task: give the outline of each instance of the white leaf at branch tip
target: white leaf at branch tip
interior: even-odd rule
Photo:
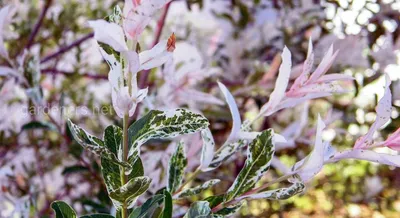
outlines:
[[[114,23],[110,23],[104,20],[94,20],[92,21],[88,21],[89,25],[94,31],[94,38],[98,41],[106,44],[109,45],[115,50],[119,52],[128,51],[128,47],[125,41],[125,36],[123,30],[119,25]]]
[[[354,148],[363,148],[371,144],[372,144],[373,138],[373,134],[386,123],[390,120],[392,109],[392,95],[390,90],[390,86],[391,82],[390,78],[386,73],[385,75],[385,80],[386,80],[384,96],[379,100],[378,104],[375,109],[376,113],[376,119],[366,134],[358,139],[357,140],[355,144]]]
[[[233,122],[233,124],[231,132],[227,140],[227,142],[232,141],[234,141],[239,135],[242,121],[241,120],[240,114],[236,103],[234,98],[230,92],[226,87],[225,85],[219,82],[218,83],[219,87],[225,98],[226,102],[227,102],[232,116]]]
[[[264,105],[261,109],[260,113],[266,116],[270,115],[273,110],[277,107],[285,96],[285,94],[288,84],[290,76],[292,63],[291,60],[291,54],[289,49],[285,46],[282,53],[282,62],[280,66],[279,71],[278,77],[275,83],[275,87],[273,92],[271,93],[270,98],[267,104]]]
[[[140,69],[138,70],[149,70],[149,69],[158,67],[170,60],[173,56],[173,52],[175,48],[176,39],[174,34],[172,34],[169,38],[168,40],[163,40],[158,43],[152,48],[149,50],[144,51],[139,54],[140,65]]]

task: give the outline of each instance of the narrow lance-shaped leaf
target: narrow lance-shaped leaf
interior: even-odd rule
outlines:
[[[255,139],[249,144],[247,154],[247,158],[244,166],[237,177],[232,185],[229,189],[225,197],[225,201],[229,201],[238,196],[252,189],[262,176],[269,168],[275,149],[273,142],[273,133],[274,135],[272,128],[264,131]]]
[[[255,194],[247,195],[238,198],[238,200],[245,199],[260,199],[279,200],[283,200],[287,199],[304,191],[305,187],[304,183],[303,183],[299,181],[291,185],[290,187],[286,188],[282,188],[274,190],[267,191]]]
[[[114,218],[114,216],[107,214],[88,214],[90,215],[86,215],[79,217],[82,218]]]
[[[127,202],[129,208],[133,207],[133,205],[135,202],[137,197],[144,193],[149,187],[151,182],[151,178],[144,176],[140,177],[137,177],[130,180],[124,185],[109,194],[110,198],[123,204],[123,202]]]
[[[181,185],[183,180],[185,170],[187,163],[187,161],[184,149],[184,145],[183,141],[180,141],[177,146],[175,151],[171,157],[168,167],[168,180],[167,189],[170,193],[174,193]]]
[[[157,208],[161,205],[165,197],[163,194],[159,194],[155,195],[149,199],[142,205],[140,207],[136,207],[132,212],[129,217],[130,218],[142,218],[153,217],[153,214]]]
[[[239,141],[232,143],[228,143],[223,145],[214,155],[213,159],[210,164],[208,170],[217,168],[219,166],[225,161],[229,158],[240,148],[245,146],[247,142],[246,140],[239,140]]]
[[[129,144],[130,146],[128,155],[130,162],[138,157],[140,153],[140,146],[142,145],[151,139],[159,139],[172,138],[180,135],[192,133],[199,131],[208,127],[209,123],[207,119],[203,116],[184,109],[178,109],[174,110],[162,111],[157,110],[153,110],[130,126],[128,130],[129,140]]]
[[[205,201],[199,201],[192,203],[191,206],[188,211],[185,215],[184,218],[207,218],[211,216],[211,209],[209,205],[209,202]]]
[[[191,196],[196,195],[209,188],[220,182],[220,180],[218,179],[213,179],[206,182],[201,185],[197,186],[193,188],[189,188],[182,191],[176,195],[176,198],[180,198],[187,197]]]
[[[132,169],[127,171],[123,172],[120,166],[110,160],[106,158],[102,157],[101,160],[101,169],[108,193],[112,193],[119,189],[122,186],[121,181],[121,173],[127,175],[129,181],[130,180],[137,177],[143,176],[144,172],[141,160],[139,158],[134,162],[132,164]],[[106,128],[104,134],[103,138],[106,148],[112,152],[116,156],[122,156],[122,129],[117,126],[111,125]],[[117,200],[112,199],[114,205],[117,209],[120,204]]]
[[[240,201],[240,202],[227,206],[222,209],[217,211],[218,212],[213,213],[213,217],[228,217],[236,213],[242,206],[244,202],[245,201]]]
[[[204,171],[207,171],[207,169],[211,163],[213,159],[214,155],[214,150],[215,144],[214,139],[210,130],[208,128],[201,131],[201,135],[203,143],[201,155],[201,158],[200,169]]]
[[[76,125],[70,120],[68,120],[68,125],[75,140],[82,146],[93,153],[102,157],[108,159],[117,164],[127,168],[131,170],[131,165],[118,159],[117,156],[106,147],[104,146],[104,142],[96,137],[87,133],[85,130]]]
[[[70,206],[66,203],[62,201],[54,201],[51,205],[52,209],[54,210],[56,214],[56,218],[76,218],[77,216],[75,211],[73,210],[71,206]]]
[[[171,193],[164,189],[163,193],[164,193],[165,198],[164,199],[164,209],[162,214],[162,218],[172,218],[173,208],[173,203]]]

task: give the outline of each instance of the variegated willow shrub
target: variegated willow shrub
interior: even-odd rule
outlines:
[[[400,143],[400,128],[381,143],[373,141],[373,134],[389,120],[392,109],[392,99],[390,89],[391,80],[387,74],[384,96],[380,99],[376,108],[377,118],[368,133],[358,139],[352,150],[338,151],[328,142],[322,140],[322,132],[326,125],[318,114],[314,146],[310,154],[305,158],[294,164],[283,176],[264,184],[258,183],[272,165],[280,165],[279,160],[274,155],[276,151],[292,144],[286,136],[275,133],[273,129],[266,129],[259,132],[252,130],[252,124],[262,117],[270,116],[278,111],[304,103],[306,111],[309,100],[347,92],[337,81],[352,81],[353,77],[343,74],[326,74],[338,54],[331,46],[315,70],[313,70],[314,60],[313,43],[309,40],[307,56],[299,75],[289,88],[289,80],[292,70],[292,59],[290,50],[284,46],[281,57],[282,61],[274,90],[269,97],[269,101],[262,106],[255,119],[242,121],[234,97],[222,82],[217,83],[229,107],[233,122],[231,133],[223,144],[217,147],[206,117],[202,114],[185,109],[150,110],[143,116],[130,125],[129,118],[134,116],[139,103],[146,98],[148,89],[139,89],[137,76],[170,62],[175,48],[176,37],[173,32],[168,39],[161,41],[149,50],[142,51],[138,41],[154,13],[170,0],[127,0],[123,10],[115,6],[113,13],[104,20],[95,20],[89,22],[99,46],[100,53],[109,66],[110,70],[108,77],[111,88],[112,105],[117,115],[122,120],[123,126],[111,125],[106,128],[101,139],[90,134],[68,119],[68,127],[76,141],[86,149],[99,156],[101,160],[101,174],[107,189],[108,195],[117,211],[115,216],[124,218],[155,217],[227,217],[235,214],[245,201],[256,199],[278,200],[287,199],[305,191],[305,183],[310,181],[322,168],[324,164],[332,163],[344,159],[359,159],[400,167],[400,156],[378,153],[372,148],[387,147],[399,151]],[[137,199],[149,189],[152,179],[144,174],[146,168],[141,159],[141,147],[151,140],[160,140],[176,138],[191,133],[200,133],[203,142],[200,163],[196,170],[187,175],[187,160],[184,141],[179,141],[169,161],[167,173],[167,184],[142,204],[137,205]],[[220,182],[220,179],[212,179],[192,188],[191,183],[200,173],[217,170],[220,165],[229,161],[237,152],[246,150],[246,161],[232,184],[223,194],[215,195],[193,202],[188,210],[182,211],[176,203],[183,199],[197,195]],[[57,217],[73,218],[78,216],[73,208],[63,201],[55,201],[51,205]],[[5,48],[1,47],[0,53],[12,66],[7,70],[14,74],[18,73],[17,66],[10,60]],[[6,24],[4,19],[10,11],[7,6],[0,11],[0,16],[3,20],[2,24]],[[115,217],[108,214],[91,214],[80,217]],[[278,183],[287,184],[285,188],[271,189],[270,186]],[[33,98],[41,93],[32,88]],[[34,86],[38,81],[32,77],[30,86]]]

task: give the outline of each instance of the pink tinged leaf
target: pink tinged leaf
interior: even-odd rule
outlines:
[[[307,56],[307,57],[302,67],[303,68],[302,71],[301,75],[296,79],[290,90],[291,91],[299,88],[305,84],[309,78],[313,66],[314,60],[314,54],[313,49],[312,40],[310,37],[309,42]]]
[[[395,131],[397,132],[395,132],[389,136],[383,144],[388,147],[394,150],[400,151],[400,128]]]
[[[320,77],[317,81],[317,83],[325,83],[335,81],[339,81],[354,80],[355,78],[351,76],[343,74],[327,74],[329,75],[324,75]]]
[[[396,167],[400,167],[400,155],[393,155],[374,152],[376,151],[361,149],[351,149],[353,150],[349,150],[337,153],[334,157],[329,160],[329,162],[336,162],[343,159],[352,159],[365,160],[378,163],[392,166]]]
[[[310,78],[307,82],[307,84],[313,83],[315,82],[323,75],[327,72],[333,63],[333,62],[338,54],[338,52],[337,50],[334,54],[333,51],[333,45],[331,45],[328,51],[325,55],[321,62],[318,66],[316,70],[312,73]]]
[[[303,103],[309,100],[319,98],[330,96],[333,94],[329,93],[311,93],[302,97],[286,98],[281,102],[275,110],[271,112],[271,114],[276,112],[282,109],[286,108],[290,108],[302,103]]]
[[[209,170],[208,168],[212,161],[214,156],[214,150],[215,144],[214,139],[210,130],[208,128],[201,131],[201,135],[203,143],[201,155],[200,169],[203,171],[207,171]]]
[[[4,42],[4,29],[8,27],[11,21],[11,17],[14,11],[14,9],[12,6],[8,5],[0,9],[0,55],[5,58],[9,58],[8,52],[5,47]]]
[[[233,126],[230,134],[227,140],[227,142],[233,141],[236,140],[239,135],[241,126],[241,119],[239,111],[233,96],[232,95],[226,87],[225,85],[219,82],[218,83],[219,87],[225,98],[225,99],[228,104],[232,116],[233,122]]]
[[[303,181],[306,182],[310,180],[322,169],[324,162],[325,145],[322,140],[322,132],[325,127],[325,125],[320,116],[319,114],[318,116],[317,130],[316,134],[315,143],[314,147],[309,156],[295,164],[294,168],[296,173],[300,176]]]
[[[125,18],[123,26],[126,33],[128,37],[132,39],[136,39],[143,31],[150,22],[152,17],[156,11],[161,8],[171,0],[133,0],[131,1],[125,0],[124,13]]]
[[[304,96],[305,94],[316,93],[346,93],[350,91],[350,90],[345,89],[341,86],[339,84],[331,83],[314,83],[305,86],[298,90],[297,94],[299,95],[297,96]]]
[[[291,58],[291,54],[288,48],[285,45],[285,47],[282,54],[282,63],[279,69],[279,73],[278,77],[276,81],[274,90],[271,94],[268,103],[263,106],[260,111],[260,114],[263,114],[264,116],[268,116],[272,114],[271,111],[273,111],[278,105],[282,100],[284,98],[286,89],[288,84],[291,71],[291,64],[292,66]]]
[[[150,50],[144,51],[139,54],[139,57],[141,65],[140,70],[148,70],[153,68],[158,67],[165,63],[172,58],[172,55],[175,48],[175,45],[176,39],[174,34],[172,34],[168,40],[164,40],[160,42],[156,45]]]
[[[125,39],[123,29],[118,25],[114,23],[110,23],[105,21],[106,20],[97,20],[93,21],[89,21],[89,26],[94,29],[94,38],[98,41],[109,45],[115,50],[119,52],[127,51],[128,49]]]
[[[392,97],[391,93],[390,88],[391,81],[389,76],[386,73],[385,76],[386,82],[384,96],[379,100],[378,104],[375,109],[376,113],[376,119],[375,121],[370,128],[366,135],[363,136],[358,139],[355,144],[354,148],[362,148],[372,144],[373,140],[373,134],[381,127],[390,120],[390,118],[392,110]]]

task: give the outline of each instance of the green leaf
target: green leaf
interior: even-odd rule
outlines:
[[[221,195],[206,197],[208,198],[204,199],[205,201],[209,202],[210,209],[211,208],[213,208],[220,204],[224,202],[224,194],[221,194]]]
[[[211,209],[209,205],[209,202],[205,201],[199,201],[192,203],[191,206],[188,211],[185,215],[184,218],[207,218],[211,217]]]
[[[242,206],[244,202],[245,201],[240,201],[242,202],[239,202],[235,204],[233,204],[223,208],[224,209],[219,210],[213,214],[214,216],[217,215],[217,216],[220,215],[223,217],[230,216],[236,213]]]
[[[85,130],[76,125],[69,119],[68,120],[68,125],[75,140],[82,146],[93,153],[98,155],[102,157],[102,158],[106,158],[117,164],[127,168],[131,170],[131,165],[118,159],[115,153],[115,152],[110,151],[107,147],[104,146],[104,142],[96,137],[87,133]],[[110,127],[107,127],[105,134],[105,138],[107,134],[108,136],[107,130]],[[116,126],[112,126],[113,131],[117,127]]]
[[[121,173],[122,171],[120,166],[114,162],[106,158],[102,157],[101,160],[101,169],[102,173],[106,186],[107,190],[109,194],[118,190],[121,186]],[[118,156],[118,152],[122,152],[121,144],[122,142],[122,129],[117,126],[111,125],[106,128],[104,134],[103,138],[106,148],[110,151],[116,156]],[[129,174],[127,175],[128,181],[137,177],[140,177],[144,175],[143,165],[139,157],[132,165],[131,169],[124,172]],[[117,209],[120,204],[117,200],[112,199],[114,205]]]
[[[290,187],[286,188],[282,188],[274,190],[267,191],[259,193],[253,194],[248,195],[240,197],[239,199],[260,199],[279,200],[283,200],[287,199],[304,191],[305,187],[304,183],[300,181],[297,181],[297,182],[291,185]]]
[[[128,156],[130,160],[134,160],[139,156],[140,150],[140,146],[142,145],[151,139],[161,139],[172,138],[180,135],[197,132],[208,127],[209,123],[207,119],[203,116],[184,109],[177,109],[165,111],[153,110],[131,125],[128,130],[129,138],[129,147],[130,145]]]
[[[135,208],[131,214],[130,214],[129,218],[149,218],[153,217],[153,214],[157,208],[161,205],[165,197],[166,196],[162,194],[158,194],[156,195],[155,195],[149,199],[142,205],[139,207]]]
[[[197,186],[193,188],[186,189],[177,194],[176,198],[180,198],[187,197],[191,196],[196,195],[207,189],[216,184],[220,182],[220,180],[218,179],[213,179],[206,182],[201,185]]]
[[[172,218],[173,208],[172,196],[171,195],[167,190],[163,190],[165,191],[163,192],[165,197],[164,200],[164,209],[162,214],[162,218]]]
[[[38,121],[32,121],[28,123],[27,123],[22,126],[22,130],[39,129],[43,129],[48,130],[57,131],[57,127],[53,124],[48,122]]]
[[[133,207],[133,205],[135,202],[137,197],[144,193],[149,187],[151,182],[151,178],[144,176],[140,177],[137,177],[130,180],[124,185],[114,191],[109,193],[110,198],[122,204],[125,202],[127,202],[129,208]]]
[[[52,209],[54,210],[56,214],[56,218],[76,218],[77,216],[75,211],[73,210],[71,206],[70,206],[66,203],[62,201],[54,201],[51,205]]]
[[[66,166],[62,172],[62,176],[63,175],[74,173],[77,173],[85,171],[88,171],[88,168],[80,165],[76,165],[68,167],[67,168]]]
[[[86,215],[79,217],[82,218],[114,218],[114,216],[107,214],[88,214],[90,215]]]
[[[272,129],[264,131],[259,135],[249,144],[247,152],[247,158],[244,166],[237,177],[225,196],[225,201],[229,201],[238,196],[252,189],[262,176],[269,168],[275,150],[274,145],[272,141],[273,134],[274,134]]]
[[[167,189],[170,193],[174,193],[181,185],[183,180],[185,169],[187,164],[187,160],[185,154],[183,141],[180,141],[177,146],[175,151],[171,157],[171,158],[168,165],[168,180]]]

